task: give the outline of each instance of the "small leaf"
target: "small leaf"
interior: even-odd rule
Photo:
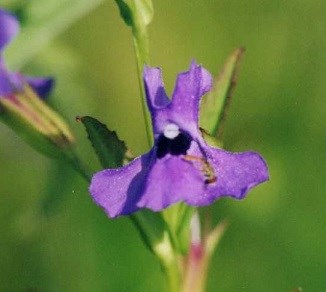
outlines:
[[[88,134],[88,137],[91,142],[93,147],[96,152],[101,164],[105,168],[116,168],[122,166],[125,155],[127,151],[127,148],[124,142],[120,140],[115,132],[108,129],[105,124],[103,124],[94,118],[87,116],[82,117],[77,117],[77,120],[82,122],[85,127]]]
[[[242,56],[244,52],[244,48],[238,48],[230,55],[225,64],[217,79],[215,80],[213,88],[203,99],[201,105],[200,123],[201,127],[207,131],[209,135],[214,136],[220,139],[222,132],[222,124],[226,114],[232,95],[233,90],[236,84],[237,73],[239,68],[239,64]]]
[[[135,3],[136,7],[139,12],[139,16],[144,24],[147,25],[152,21],[154,12],[152,2],[151,0],[144,0],[140,1],[135,1]]]
[[[116,0],[116,2],[119,8],[120,14],[123,19],[128,26],[132,26],[133,24],[133,13],[128,4],[126,4],[124,0]]]
[[[150,0],[115,0],[119,8],[121,17],[122,17],[127,25],[137,27],[135,26],[142,25],[146,26],[152,21],[153,17],[153,8],[152,1]]]

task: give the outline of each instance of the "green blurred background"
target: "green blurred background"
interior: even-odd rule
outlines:
[[[208,282],[208,291],[288,291],[300,285],[306,291],[326,291],[326,96],[326,37],[326,2],[322,0],[257,0],[165,1],[154,1],[155,17],[150,27],[151,65],[162,67],[168,92],[172,91],[176,74],[187,69],[191,60],[195,59],[216,75],[230,52],[238,46],[246,46],[238,83],[225,128],[225,148],[234,151],[256,150],[265,157],[270,169],[271,181],[254,189],[244,201],[221,199],[209,208],[214,223],[227,216],[231,224],[213,259]],[[70,170],[42,156],[25,145],[11,130],[0,124],[0,291],[157,291],[165,288],[161,271],[154,257],[146,250],[128,219],[109,220],[101,209],[95,206],[87,192],[87,184]],[[78,136],[78,150],[94,171],[100,169],[81,125],[75,122],[75,115],[90,115],[96,117],[118,132],[137,155],[146,150],[145,132],[140,106],[135,62],[130,32],[121,19],[114,1],[93,1],[100,4],[87,8],[74,23],[69,23],[69,15],[59,21],[62,27],[52,26],[50,32],[59,34],[46,46],[35,40],[30,47],[20,47],[16,52],[23,56],[35,51],[25,62],[9,59],[12,70],[23,64],[23,72],[56,76],[57,86],[49,102],[67,118]],[[20,15],[23,25],[29,23],[23,8],[27,1],[0,1],[0,6],[13,9]],[[42,15],[59,0],[31,0],[36,8],[35,15]]]

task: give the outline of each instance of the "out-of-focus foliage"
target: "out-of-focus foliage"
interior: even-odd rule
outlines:
[[[154,1],[155,16],[149,28],[152,65],[163,67],[165,83],[171,93],[176,73],[186,69],[193,57],[216,75],[227,57],[235,48],[245,45],[246,49],[224,132],[224,147],[234,151],[257,150],[266,158],[270,168],[271,181],[253,190],[243,202],[224,198],[201,212],[210,211],[213,223],[228,216],[230,225],[213,259],[208,285],[209,291],[289,291],[300,286],[305,291],[326,291],[325,271],[326,267],[326,218],[324,208],[326,202],[324,177],[326,172],[326,121],[325,76],[326,70],[325,1],[319,0],[257,1],[226,0],[210,1],[180,0],[181,1]],[[75,177],[70,169],[59,167],[32,150],[3,125],[0,127],[0,291],[25,291],[29,289],[44,291],[155,291],[163,285],[161,271],[154,258],[143,246],[137,233],[127,219],[108,220],[103,211],[94,204],[87,192],[87,186],[82,179]],[[81,125],[74,122],[76,115],[91,115],[110,125],[137,154],[143,152],[147,145],[138,91],[136,69],[130,32],[121,19],[115,1],[106,1],[90,14],[82,18],[41,50],[23,69],[25,73],[57,75],[57,88],[49,102],[67,117],[76,133],[80,144],[78,149],[92,169],[100,169]],[[40,199],[51,196],[52,208],[47,220],[40,220]],[[7,7],[17,7],[26,1],[6,1]],[[52,6],[55,1],[50,0],[45,2]]]
[[[20,35],[17,41],[13,44],[11,49],[8,54],[8,58],[10,63],[17,67],[24,65],[49,43],[54,38],[68,27],[74,22],[89,12],[100,4],[104,0],[95,0],[91,1],[85,0],[75,0],[70,2],[63,0],[52,1],[31,0],[22,2],[13,1],[12,5],[17,9],[14,10],[19,18],[22,25]]]

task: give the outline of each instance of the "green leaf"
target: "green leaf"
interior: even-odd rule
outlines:
[[[152,2],[151,0],[115,0],[119,8],[121,17],[124,19],[125,23],[129,26],[145,25],[146,26],[152,21],[153,17],[153,11],[154,13]]]
[[[133,24],[133,13],[130,7],[125,1],[121,0],[116,0],[116,2],[119,8],[120,14],[123,19],[128,26],[132,26]]]
[[[135,6],[139,13],[139,16],[144,24],[147,25],[152,21],[154,12],[153,6],[151,0],[144,0],[138,1],[136,0],[135,2]]]
[[[19,14],[22,14],[22,25],[21,30],[16,40],[13,42],[5,53],[8,64],[17,70],[27,63],[31,59],[57,36],[76,21],[95,8],[105,0],[76,0],[72,1],[60,0],[53,1],[35,0],[31,0],[29,1],[24,1],[24,5]]]
[[[231,54],[224,65],[224,67],[215,81],[212,91],[207,94],[203,99],[201,105],[200,120],[200,124],[202,128],[206,130],[208,134],[215,137],[220,138],[222,134],[222,124],[225,118],[227,112],[228,106],[230,103],[234,87],[235,87],[237,79],[237,73],[239,68],[239,64],[242,56],[244,52],[244,48],[238,48]]]
[[[122,166],[127,150],[127,148],[124,142],[120,140],[115,132],[108,129],[105,124],[103,124],[94,118],[87,116],[82,117],[77,117],[77,120],[82,122],[85,127],[88,134],[88,137],[91,142],[93,147],[96,152],[101,164],[105,168],[116,168]]]

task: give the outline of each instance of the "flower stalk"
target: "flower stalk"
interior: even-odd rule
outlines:
[[[126,24],[131,27],[134,47],[136,58],[139,87],[140,89],[141,105],[145,123],[146,133],[148,144],[148,148],[152,147],[154,141],[151,124],[150,115],[147,109],[146,103],[146,99],[145,90],[143,82],[143,73],[144,65],[149,63],[149,39],[148,35],[147,26],[151,21],[153,16],[153,9],[151,1],[147,0],[129,0],[115,0],[120,10],[120,13]]]
[[[133,27],[133,40],[136,58],[138,75],[138,79],[141,97],[142,112],[143,112],[146,130],[147,139],[149,148],[153,145],[154,139],[153,137],[151,124],[150,115],[147,109],[146,101],[145,90],[143,82],[143,72],[144,64],[149,64],[149,42],[147,28],[148,27],[135,24],[137,25]]]

